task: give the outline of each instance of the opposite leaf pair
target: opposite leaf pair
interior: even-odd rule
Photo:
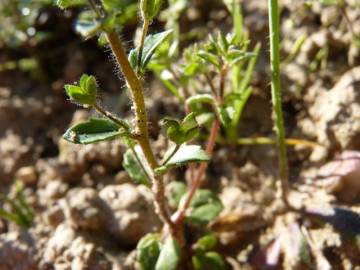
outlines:
[[[83,74],[80,79],[79,86],[73,85],[66,85],[64,86],[67,94],[70,98],[73,101],[86,106],[91,106],[95,104],[96,103],[97,87],[96,79],[94,76],[90,76],[86,74]]]

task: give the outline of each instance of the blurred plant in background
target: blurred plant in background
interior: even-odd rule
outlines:
[[[46,32],[37,31],[35,27],[36,21],[41,13],[41,11],[52,5],[52,0],[39,0],[35,1],[27,0],[4,0],[0,2],[0,14],[1,18],[0,25],[0,46],[5,45],[11,48],[15,48],[21,46],[26,43],[38,43],[45,39],[47,35]]]
[[[22,227],[27,228],[31,226],[34,216],[33,211],[30,207],[25,198],[24,194],[23,185],[19,182],[15,182],[15,191],[13,196],[2,194],[0,194],[0,201],[1,205],[0,210],[0,217],[13,222]]]

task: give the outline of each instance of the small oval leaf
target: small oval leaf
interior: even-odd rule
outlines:
[[[180,260],[180,249],[179,245],[176,240],[171,237],[168,237],[165,243],[161,249],[161,251],[155,267],[155,270],[176,270],[179,262]]]
[[[178,151],[168,160],[166,164],[155,169],[156,174],[157,173],[163,173],[171,169],[169,168],[182,166],[192,162],[206,162],[210,160],[209,156],[206,153],[200,146],[196,145],[181,145]],[[169,149],[165,155],[164,160],[167,160],[167,156],[168,156],[173,153],[175,145],[174,147]]]
[[[77,124],[68,129],[63,136],[64,139],[70,142],[77,144],[87,144],[94,143],[100,141],[112,139],[116,137],[124,134],[124,132],[120,130],[118,126],[114,123],[109,120],[100,118],[91,118],[89,121]]]
[[[151,171],[148,167],[144,157],[142,153],[139,153],[142,151],[136,147],[135,146],[134,150],[128,149],[123,156],[123,162],[122,164],[125,169],[128,173],[131,178],[137,182],[141,184],[143,184],[147,186],[150,186],[150,181],[148,176],[146,175]],[[136,158],[133,152],[134,151],[135,151],[138,157],[139,157],[139,162]],[[143,171],[147,169],[147,172]],[[138,163],[141,162],[141,164]]]
[[[154,234],[148,234],[142,238],[138,243],[136,248],[137,252],[137,259],[140,265],[140,269],[143,270],[154,270],[157,261],[160,253],[161,245],[160,240],[158,235]]]

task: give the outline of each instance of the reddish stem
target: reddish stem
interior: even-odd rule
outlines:
[[[182,208],[175,212],[171,219],[176,226],[182,223],[185,216],[186,211],[189,207],[193,197],[195,194],[201,183],[206,170],[209,164],[205,163],[202,163],[199,167],[196,175],[194,180],[192,176],[195,174],[193,173],[194,167],[192,166],[190,167],[191,171],[191,179],[193,179],[190,184],[191,184],[190,191]],[[219,105],[222,105],[223,103],[225,84],[225,80],[228,69],[229,68],[225,65],[220,72],[219,94],[215,89],[209,77],[205,74],[206,79],[209,84],[213,94]],[[220,129],[220,121],[219,117],[216,117],[212,125],[209,138],[207,143],[206,150],[207,154],[211,157],[212,155],[219,129]]]
[[[181,223],[185,217],[185,213],[189,206],[196,191],[199,187],[200,185],[208,165],[207,163],[203,163],[199,166],[195,179],[191,182],[191,186],[190,191],[182,208],[177,211],[172,217],[173,223],[177,225]],[[213,123],[210,134],[208,142],[206,147],[206,151],[209,156],[211,156],[216,142],[216,138],[220,127],[220,123],[218,118],[216,118]]]

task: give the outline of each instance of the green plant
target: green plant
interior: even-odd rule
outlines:
[[[282,108],[281,99],[280,70],[280,60],[279,35],[280,37],[279,28],[279,17],[278,0],[268,0],[269,20],[270,49],[271,81],[271,91],[274,115],[275,127],[277,138],[278,161],[279,165],[279,174],[281,182],[282,188],[282,197],[284,202],[289,206],[288,199],[288,192],[289,188],[288,181],[288,169],[287,152],[285,136],[285,132]]]
[[[3,205],[0,209],[0,217],[1,217],[13,222],[22,227],[27,228],[31,226],[34,216],[32,209],[30,207],[26,201],[23,192],[23,185],[19,182],[15,182],[15,193],[13,199],[3,194],[0,194],[0,201],[2,201]],[[5,205],[9,206],[6,209]]]
[[[126,81],[132,103],[135,120],[131,123],[119,118],[100,106],[97,97],[99,86],[94,76],[85,74],[80,79],[78,84],[65,85],[66,92],[72,101],[84,107],[96,110],[103,118],[94,118],[71,127],[66,131],[63,137],[72,143],[85,144],[111,139],[120,138],[128,148],[124,156],[123,166],[134,180],[151,188],[153,192],[156,212],[165,225],[162,234],[147,235],[138,244],[138,259],[142,269],[176,269],[181,264],[187,264],[184,259],[189,247],[194,243],[188,243],[184,234],[184,226],[191,226],[198,230],[200,237],[207,233],[203,228],[218,216],[223,206],[215,193],[199,187],[214,147],[221,123],[226,127],[230,118],[226,106],[232,103],[234,99],[225,96],[225,80],[229,70],[240,62],[253,58],[256,54],[245,52],[246,41],[236,41],[234,35],[225,36],[220,33],[211,37],[209,41],[194,49],[198,57],[193,62],[188,56],[185,66],[191,67],[210,62],[212,70],[220,75],[219,88],[214,90],[210,96],[198,95],[189,96],[184,99],[179,95],[179,99],[191,109],[182,120],[166,116],[161,122],[165,135],[172,144],[161,160],[157,159],[151,145],[149,134],[142,79],[148,67],[159,64],[159,53],[154,57],[156,51],[162,52],[167,51],[166,47],[159,49],[161,45],[167,45],[173,30],[148,35],[148,26],[157,14],[161,5],[161,1],[141,1],[139,7],[143,22],[140,42],[127,55],[118,34],[119,22],[115,19],[118,8],[115,2],[91,0],[86,2],[82,1],[58,1],[58,5],[62,8],[86,4],[91,8],[87,14],[88,18],[86,30],[78,31],[87,38],[97,35],[104,36]],[[178,201],[172,204],[175,214],[170,216],[170,199],[166,199],[163,177],[172,168],[188,165],[193,166],[200,162],[196,175],[190,188],[181,183],[176,195]],[[202,251],[198,250],[194,258],[193,264],[196,269],[209,269],[200,266],[214,261],[218,267],[213,269],[224,269],[225,265],[220,255],[212,251],[213,245]],[[199,145],[191,143],[198,135],[200,125],[205,125],[209,122],[204,120],[204,114],[209,113],[208,104],[211,108],[210,113],[215,120],[210,129],[210,135],[205,152]],[[201,109],[194,105],[194,100],[200,100]],[[191,75],[192,81],[196,76],[196,69]],[[172,57],[165,58],[171,63]],[[200,72],[201,75],[208,75]]]
[[[16,0],[5,0],[0,2],[0,15],[2,19],[0,23],[0,45],[1,41],[11,48],[16,48],[31,40],[34,44],[46,38],[47,34],[46,32],[37,32],[35,28],[35,23],[36,19],[40,12],[44,7],[48,7],[52,4],[52,0],[40,0],[36,1]]]

